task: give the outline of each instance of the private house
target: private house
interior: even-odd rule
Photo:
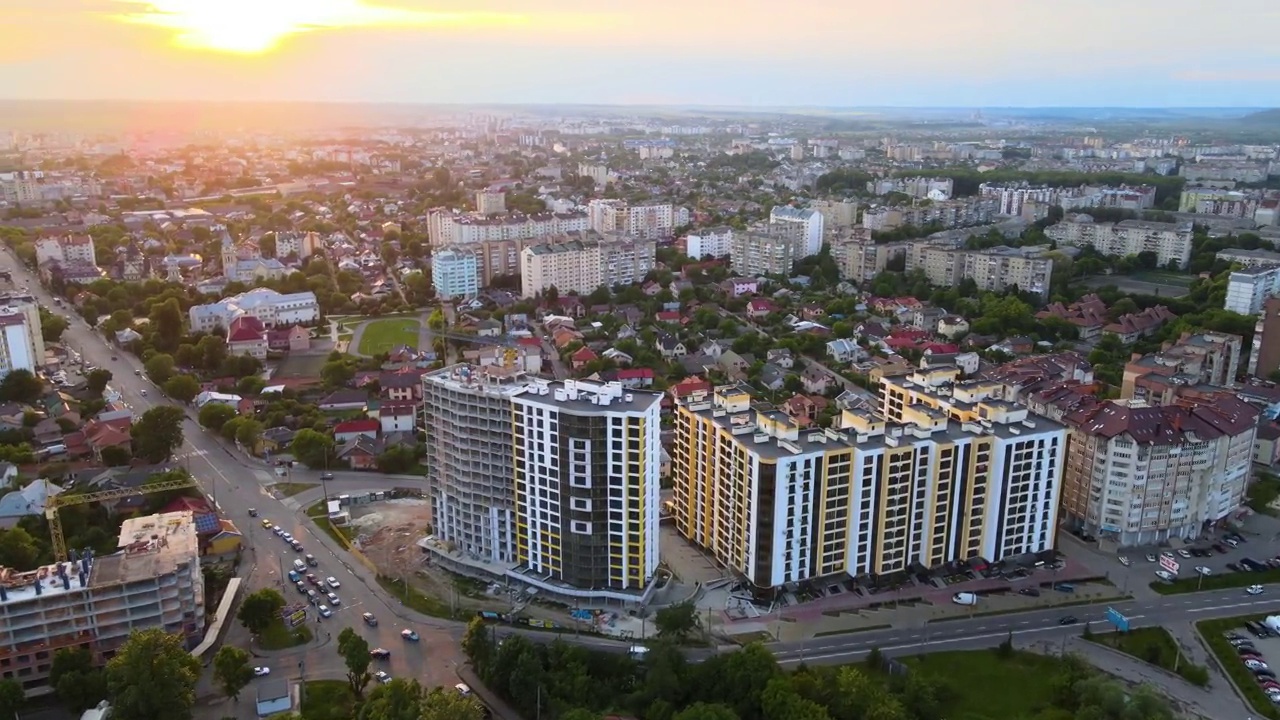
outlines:
[[[677,338],[667,333],[661,333],[657,335],[655,342],[656,348],[659,351],[663,358],[668,359],[684,357],[687,353],[686,345]]]
[[[807,393],[818,395],[825,395],[829,388],[832,381],[829,375],[814,365],[810,364],[801,374],[801,382]]]
[[[416,404],[412,402],[394,401],[386,401],[381,404],[377,411],[379,425],[381,433],[386,434],[397,432],[412,432],[416,425]]]
[[[338,459],[347,463],[350,468],[358,470],[376,469],[377,464],[378,448],[375,440],[366,435],[358,435],[339,447],[336,452]]]
[[[365,437],[376,440],[380,426],[379,420],[368,418],[363,419],[351,420],[338,423],[334,428],[334,439],[336,443],[341,444],[346,443],[358,437]]]
[[[63,488],[45,479],[37,479],[21,489],[9,492],[0,498],[0,528],[9,529],[17,525],[24,516],[43,515],[46,505],[47,499],[63,492]],[[16,478],[16,468],[10,464],[6,464]],[[12,481],[12,476],[6,484]]]
[[[284,352],[304,352],[310,349],[311,338],[310,331],[305,327],[298,325],[288,327],[267,329],[267,346],[269,351]]]

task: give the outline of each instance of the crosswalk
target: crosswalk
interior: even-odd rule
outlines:
[[[209,454],[208,452],[203,450],[196,450],[173,455],[173,460],[179,462],[186,460],[203,457]]]

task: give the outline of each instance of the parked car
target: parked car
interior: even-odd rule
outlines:
[[[1131,562],[1128,557],[1120,556],[1118,559],[1122,565],[1127,567],[1131,565]]]
[[[380,683],[388,683],[393,679],[387,672],[383,671],[376,671],[373,676]]]
[[[415,642],[420,640],[420,636],[416,631],[409,629],[404,629],[401,633],[402,638],[409,641]]]
[[[1018,590],[1018,593],[1025,596],[1036,597],[1040,596],[1040,592],[1038,588],[1030,587],[1025,587]]]
[[[337,606],[341,604],[340,598],[334,593],[330,592],[326,596],[333,605]]]
[[[1144,559],[1148,562],[1156,562],[1156,556],[1153,554],[1147,554]]]
[[[369,652],[372,659],[385,660],[389,659],[391,654],[390,651],[384,648],[375,648]]]
[[[1230,549],[1221,543],[1214,543],[1212,548],[1220,554],[1226,554]]]
[[[253,667],[253,673],[255,677],[261,677],[269,675],[271,671],[269,667],[262,666],[258,667]]]
[[[1192,557],[1191,553],[1185,548],[1181,548],[1176,551],[1179,556],[1183,558],[1187,558],[1188,559]]]
[[[340,588],[341,584],[335,577],[331,576],[326,578],[325,582],[330,588],[335,589]]]
[[[333,613],[331,609],[327,605],[321,604],[318,607],[318,611],[321,617],[327,618],[331,617]]]
[[[1163,570],[1155,570],[1155,575],[1160,579],[1168,582],[1172,582],[1175,578],[1173,574],[1167,571]]]
[[[1201,575],[1207,576],[1213,574],[1209,567],[1203,566],[1198,566],[1194,569]]]

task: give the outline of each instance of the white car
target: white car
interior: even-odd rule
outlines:
[[[330,592],[326,596],[331,603],[335,606],[342,604],[340,598],[334,593]]]
[[[1178,549],[1177,554],[1183,558],[1191,558],[1192,556],[1188,550],[1184,549]]]
[[[331,588],[336,589],[341,587],[341,583],[334,577],[331,576],[326,578],[325,583]]]
[[[1127,567],[1131,565],[1131,562],[1128,557],[1120,556],[1118,559],[1122,565]]]
[[[1269,669],[1268,665],[1263,662],[1255,660],[1246,660],[1245,663],[1246,667],[1252,670],[1265,670]]]
[[[1250,586],[1246,588],[1246,593],[1249,595],[1259,595],[1263,593],[1264,589],[1262,585],[1255,584]]]
[[[1156,576],[1162,580],[1171,582],[1176,578],[1173,574],[1164,570],[1155,571]]]
[[[1198,566],[1194,569],[1201,575],[1206,576],[1213,574],[1209,567],[1202,566]]]
[[[460,695],[464,697],[471,697],[472,692],[469,686],[463,683],[459,683],[454,686]]]
[[[1147,554],[1144,559],[1148,562],[1156,562],[1156,556],[1152,554]]]
[[[391,682],[392,678],[387,672],[383,671],[378,671],[374,673],[374,678],[381,683],[386,683]]]
[[[318,611],[321,617],[328,618],[332,616],[333,612],[328,606],[322,604],[318,606]]]
[[[264,667],[253,667],[253,673],[255,677],[261,677],[269,675],[271,671],[269,667],[262,666]]]

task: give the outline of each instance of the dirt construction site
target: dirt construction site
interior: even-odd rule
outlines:
[[[421,498],[399,498],[350,507],[354,544],[373,564],[380,575],[397,580],[405,579],[419,592],[447,604],[451,603],[472,610],[510,611],[510,603],[503,596],[488,598],[482,591],[474,592],[464,583],[461,588],[449,574],[424,564],[425,555],[416,543],[427,534],[427,529],[431,524],[431,509],[429,501]]]

